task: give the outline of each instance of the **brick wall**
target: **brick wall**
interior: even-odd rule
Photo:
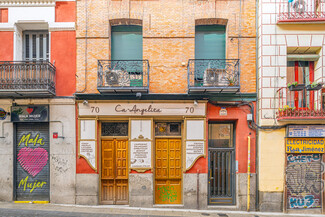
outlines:
[[[205,18],[223,18],[228,20],[227,27],[227,58],[240,58],[241,68],[241,92],[255,92],[256,88],[255,83],[255,1],[251,0],[245,1],[225,1],[169,0],[113,0],[101,0],[91,1],[79,0],[77,4],[77,91],[82,91],[86,88],[85,93],[97,93],[97,59],[110,59],[110,20],[123,18],[140,19],[143,23],[143,58],[149,60],[150,68],[150,93],[187,93],[187,66],[188,59],[194,58],[195,36],[195,20]],[[87,83],[85,85],[85,75]]]

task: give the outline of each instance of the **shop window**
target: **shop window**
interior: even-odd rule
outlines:
[[[101,135],[104,136],[128,136],[128,123],[126,122],[103,122],[101,128]]]
[[[208,140],[209,144],[209,148],[229,148],[233,147],[233,124],[209,124]]]
[[[23,31],[24,49],[24,60],[29,61],[38,61],[49,60],[49,33],[46,31],[25,31],[24,33]]]
[[[302,84],[305,86],[313,82],[314,80],[314,62],[312,61],[288,61],[287,64],[287,82],[288,84],[292,84],[293,82],[297,82],[298,84]],[[305,88],[301,91],[289,92],[289,94],[294,95],[288,103],[287,104],[298,109],[310,108],[313,103],[314,99],[313,98],[312,92],[308,91],[307,92]],[[287,97],[288,99],[291,97]]]
[[[158,136],[181,136],[181,123],[177,122],[160,122],[155,124],[155,135]]]

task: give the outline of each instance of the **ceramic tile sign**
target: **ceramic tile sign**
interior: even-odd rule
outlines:
[[[325,142],[324,138],[286,138],[286,153],[324,153],[324,144]]]
[[[199,157],[204,156],[204,141],[187,141],[186,144],[186,168],[187,170],[191,168],[194,163]]]
[[[97,171],[96,156],[97,158],[96,151],[96,120],[81,120],[80,123],[80,132],[79,153],[79,157],[83,157],[94,170]]]
[[[85,158],[88,162],[92,168],[96,168],[96,152],[95,141],[80,141],[79,151],[79,155]]]
[[[325,137],[325,125],[290,125],[292,126],[288,126],[288,137]]]
[[[131,152],[130,167],[133,168],[151,168],[151,160],[152,162],[151,155],[151,141],[131,141]]]

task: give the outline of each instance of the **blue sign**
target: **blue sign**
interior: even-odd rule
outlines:
[[[325,137],[325,125],[290,125],[292,126],[288,126],[288,137]]]
[[[4,110],[5,109],[0,108],[0,120],[5,120],[7,116],[8,113]]]

